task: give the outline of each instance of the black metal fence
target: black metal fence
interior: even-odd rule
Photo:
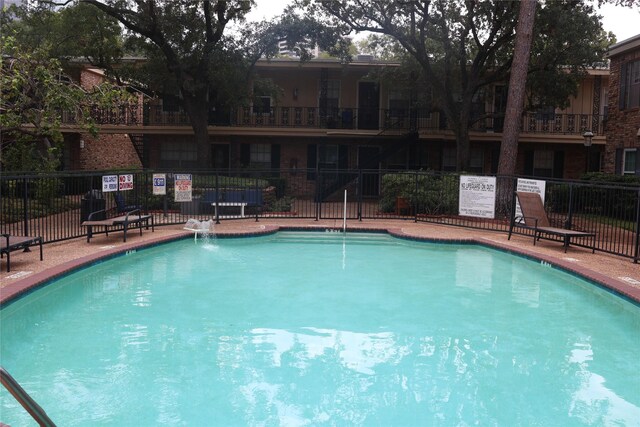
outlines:
[[[37,235],[50,242],[81,237],[87,234],[81,223],[91,212],[105,209],[108,215],[116,215],[120,204],[140,207],[143,211],[153,214],[156,225],[183,224],[189,219],[224,221],[243,218],[281,218],[330,219],[356,221],[364,219],[401,219],[504,232],[508,232],[518,177],[496,177],[496,196],[495,213],[491,219],[459,215],[460,175],[418,171],[395,170],[283,170],[265,170],[211,171],[192,173],[185,171],[109,171],[86,173],[63,173],[52,175],[1,175],[0,180],[0,232],[18,235]],[[546,180],[545,207],[554,226],[596,232],[595,242],[585,240],[584,245],[595,244],[595,250],[639,260],[640,224],[640,186],[594,184],[590,182]],[[176,201],[175,180],[182,172],[192,176],[190,201]],[[154,184],[154,173],[165,180],[165,194],[156,194],[161,187]],[[103,179],[106,175],[112,178],[112,191],[103,191]],[[117,190],[120,178],[126,181],[128,190]],[[516,228],[515,232],[525,234],[529,230]]]

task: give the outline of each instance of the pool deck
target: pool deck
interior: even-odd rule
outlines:
[[[534,246],[531,237],[514,235],[509,241],[506,233],[479,230],[425,223],[416,223],[410,220],[364,220],[347,222],[347,230],[385,230],[393,235],[407,238],[466,243],[476,243],[530,257],[583,276],[635,302],[640,305],[640,266],[629,259],[598,252],[593,255],[589,249],[571,246],[565,255],[561,243],[541,240]],[[181,225],[156,227],[154,233],[147,229],[141,235],[136,232],[127,233],[127,243],[122,242],[122,233],[98,234],[88,244],[85,237],[44,245],[44,261],[39,261],[38,250],[29,253],[14,252],[11,257],[11,272],[7,273],[4,258],[0,266],[0,304],[5,303],[22,294],[79,267],[125,252],[168,241],[192,236],[191,232],[183,230]],[[223,221],[215,227],[215,234],[221,236],[245,236],[275,232],[282,227],[316,230],[341,229],[343,223],[339,220],[261,219],[258,223],[253,219]]]

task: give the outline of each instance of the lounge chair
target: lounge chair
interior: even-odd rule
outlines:
[[[135,209],[128,212],[124,215],[105,219],[93,219],[96,218],[100,218],[104,216],[105,211],[103,210],[93,212],[89,215],[88,220],[82,222],[81,227],[87,227],[87,241],[88,243],[93,236],[93,231],[94,227],[104,227],[105,233],[107,236],[110,227],[123,230],[123,241],[126,242],[127,234],[127,230],[133,227],[138,227],[139,229],[140,235],[142,235],[142,228],[144,223],[145,228],[149,229],[149,222],[151,222],[152,233],[154,230],[154,220],[152,215],[142,215],[139,209]]]
[[[584,238],[588,237],[592,237],[592,252],[595,252],[595,233],[571,230],[562,228],[552,227],[547,215],[541,198],[538,193],[528,192],[515,192],[522,213],[522,217],[516,217],[515,212],[512,218],[510,226],[508,239],[510,239],[514,227],[518,226],[533,230],[534,246],[540,238],[542,234],[558,236],[563,237],[564,249],[566,253],[572,237]]]
[[[125,198],[120,192],[116,192],[112,194],[114,195],[114,200],[116,204],[116,209],[118,214],[122,214],[128,212],[141,209],[141,205],[126,205]]]
[[[13,251],[23,249],[25,253],[30,251],[30,246],[39,245],[40,251],[40,260],[43,261],[42,241],[42,237],[14,236],[7,234],[1,234],[0,258],[7,254],[7,267],[6,271],[10,273],[10,253]]]

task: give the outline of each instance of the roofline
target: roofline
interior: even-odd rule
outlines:
[[[344,62],[337,58],[315,58],[304,61],[298,58],[260,58],[256,63],[257,66],[264,67],[272,66],[279,67],[325,67],[329,68],[349,66],[392,66],[396,67],[400,65],[400,62],[396,61],[390,61],[374,59],[367,59],[363,60],[356,57],[350,61]]]
[[[624,53],[628,51],[636,48],[640,48],[640,34],[636,35],[617,43],[610,46],[607,53],[607,56],[610,57]]]

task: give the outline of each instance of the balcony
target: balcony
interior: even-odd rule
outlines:
[[[350,108],[289,107],[281,106],[262,111],[253,107],[242,107],[228,113],[212,112],[209,117],[209,125],[220,127],[328,129],[390,131],[431,133],[451,131],[446,119],[441,112],[416,109],[382,109],[378,110]],[[161,106],[148,104],[143,105],[133,104],[116,108],[91,108],[90,115],[98,126],[102,125],[138,127],[150,126],[159,127],[190,127],[189,117],[182,111],[163,111]],[[542,115],[535,112],[527,112],[523,114],[522,134],[579,135],[590,129],[596,135],[604,135],[605,116],[586,114],[554,114]],[[498,117],[485,117],[473,123],[470,129],[474,132],[501,133],[505,119]],[[77,122],[72,114],[62,113],[62,122],[67,125],[73,125]]]

